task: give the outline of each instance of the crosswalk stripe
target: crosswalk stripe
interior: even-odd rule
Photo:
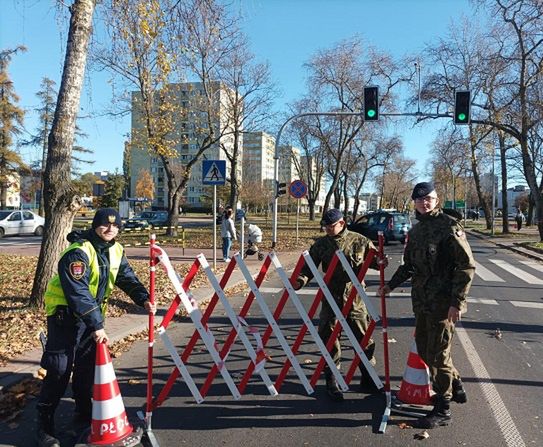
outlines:
[[[522,270],[503,260],[495,259],[488,259],[493,263],[503,269],[529,284],[536,284],[541,285],[543,284],[543,280]]]
[[[498,305],[498,303],[495,299],[475,298],[469,298],[467,299],[468,303],[478,304],[497,305]]]
[[[476,263],[476,267],[475,271],[476,275],[480,277],[481,279],[485,281],[496,282],[506,282],[501,278],[482,265],[477,262]]]
[[[543,264],[539,262],[534,261],[522,260],[520,262],[525,265],[536,270],[540,272],[543,272]]]
[[[510,301],[510,302],[514,307],[531,308],[543,309],[543,303],[534,302],[514,301]]]

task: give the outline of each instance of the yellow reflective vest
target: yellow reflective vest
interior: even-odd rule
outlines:
[[[95,299],[97,294],[99,282],[99,268],[98,257],[95,249],[90,241],[75,242],[62,252],[61,257],[68,252],[75,249],[80,249],[86,254],[89,260],[89,292]],[[123,254],[123,249],[122,245],[116,242],[113,246],[109,248],[109,259],[110,265],[109,272],[109,276],[101,308],[102,314],[105,318],[107,306],[107,299],[113,290]],[[67,307],[68,303],[62,288],[59,275],[57,274],[49,281],[45,295],[45,308],[47,316],[55,315],[57,306],[63,305]]]

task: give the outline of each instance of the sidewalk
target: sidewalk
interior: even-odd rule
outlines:
[[[543,262],[543,253],[538,252],[521,246],[522,243],[539,241],[539,234],[536,226],[532,226],[530,227],[523,227],[520,232],[515,229],[511,228],[511,236],[488,236],[472,229],[467,229],[468,233],[480,239],[487,240],[495,245],[512,251],[529,258]]]
[[[29,377],[36,376],[42,354],[42,348],[31,351],[12,361],[5,366],[0,368],[0,394],[3,389]],[[139,313],[128,313],[118,317],[108,317],[106,321],[106,330],[112,344],[130,335],[140,332],[148,328],[148,314],[143,311]],[[204,254],[210,266],[213,267],[213,249],[183,249],[175,247],[163,247],[174,265],[180,262],[192,263],[200,253]],[[149,260],[149,247],[127,247],[126,252],[129,259],[134,260]],[[302,252],[281,252],[277,253],[279,260],[285,269],[291,269]],[[191,290],[194,298],[200,302],[212,297],[214,291],[210,285]],[[253,278],[258,273],[263,262],[255,255],[245,258],[246,264]],[[229,280],[227,288],[246,282],[239,268],[235,268]],[[225,265],[220,248],[217,248],[217,266]],[[158,322],[160,317],[165,314],[167,307],[161,307],[157,310]],[[148,278],[140,278],[144,284],[148,283]],[[222,275],[218,275],[219,282]],[[160,271],[158,274],[165,274]]]

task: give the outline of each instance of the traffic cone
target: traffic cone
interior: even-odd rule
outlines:
[[[422,405],[432,405],[432,393],[429,369],[426,364],[418,354],[415,341],[414,340],[408,357],[407,364],[397,397],[398,399],[407,404]]]
[[[108,349],[107,343],[98,343],[96,350],[96,361],[93,394],[92,415],[91,431],[88,440],[88,446],[135,446],[141,441],[141,428],[136,433],[128,420]]]

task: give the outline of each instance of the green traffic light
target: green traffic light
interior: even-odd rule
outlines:
[[[458,120],[461,121],[465,121],[466,119],[466,114],[462,113],[458,114]]]
[[[368,117],[372,118],[376,115],[376,111],[374,109],[371,109],[367,110],[367,115]]]

